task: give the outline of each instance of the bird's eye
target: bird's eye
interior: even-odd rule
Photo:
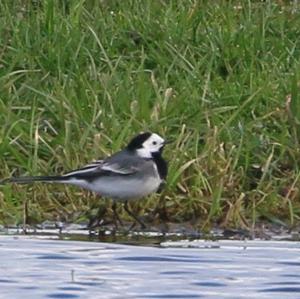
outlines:
[[[153,145],[157,145],[157,142],[155,141],[152,142]]]

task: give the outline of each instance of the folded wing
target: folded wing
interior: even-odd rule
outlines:
[[[77,179],[92,180],[99,177],[104,176],[125,176],[134,174],[139,170],[135,166],[131,166],[127,165],[121,161],[119,163],[111,161],[99,160],[94,162],[76,170],[67,173],[61,176],[62,178],[67,179]]]

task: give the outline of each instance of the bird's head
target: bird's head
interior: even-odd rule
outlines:
[[[158,153],[161,153],[166,143],[166,141],[161,137],[158,134],[149,132],[145,132],[138,135],[132,139],[129,143],[127,147],[128,150],[132,151],[136,151],[137,154],[141,157],[146,158],[150,158],[154,155]]]

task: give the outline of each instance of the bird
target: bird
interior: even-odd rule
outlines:
[[[128,205],[128,201],[140,199],[158,191],[165,183],[168,172],[168,165],[166,161],[162,156],[163,149],[168,142],[156,133],[148,132],[143,132],[132,138],[125,148],[106,158],[101,160],[97,160],[78,169],[73,170],[61,175],[43,176],[30,176],[12,177],[1,180],[0,184],[14,183],[25,184],[36,182],[55,183],[74,185],[93,192],[99,195],[113,200],[113,210],[116,217],[121,222],[116,212],[116,202],[123,202],[125,211],[133,218],[144,228],[146,227],[144,223],[129,210]]]

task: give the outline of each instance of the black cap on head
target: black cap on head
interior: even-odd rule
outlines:
[[[130,150],[135,150],[142,147],[143,143],[153,134],[149,132],[145,132],[138,135],[131,140],[127,146],[127,149]]]

